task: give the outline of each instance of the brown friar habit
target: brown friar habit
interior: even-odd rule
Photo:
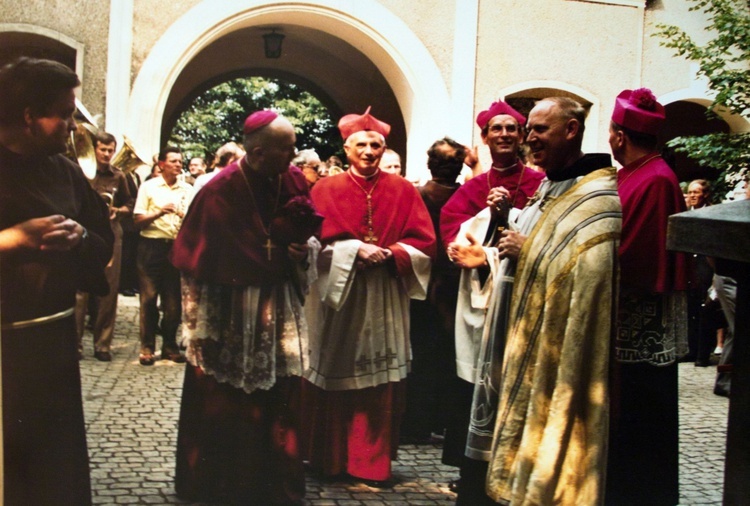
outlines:
[[[71,252],[29,250],[0,256],[0,306],[2,310],[2,382],[4,461],[4,498],[7,505],[58,505],[81,506],[91,503],[90,486],[75,324],[72,312],[77,289],[104,296],[108,288],[103,269],[112,255],[113,237],[104,202],[91,187],[79,166],[62,156],[20,156],[0,146],[0,229],[5,229],[30,219],[60,214],[76,221],[87,229],[89,237]],[[27,325],[13,325],[64,313],[69,310],[68,316]]]

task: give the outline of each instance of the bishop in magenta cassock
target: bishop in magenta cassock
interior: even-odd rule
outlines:
[[[504,101],[492,102],[490,107],[477,115],[476,122],[480,129],[483,143],[488,146],[493,164],[489,170],[470,179],[465,183],[460,188],[445,205],[441,212],[441,233],[444,249],[456,239],[461,224],[472,218],[488,206],[488,197],[493,188],[504,187],[507,191],[512,207],[523,209],[529,199],[533,196],[544,177],[544,173],[526,166],[518,157],[519,147],[523,141],[523,128],[527,119]]]
[[[684,254],[666,251],[668,216],[685,210],[685,203],[676,175],[656,151],[658,133],[665,120],[665,109],[648,89],[624,90],[617,98],[610,126],[610,145],[615,159],[624,166],[618,173],[618,191],[622,204],[622,236],[619,251],[621,275],[618,329],[612,369],[612,419],[610,429],[610,449],[607,476],[607,505],[636,504],[673,505],[679,502],[678,477],[678,425],[677,360],[685,351],[686,321],[687,259]]]
[[[503,200],[514,209],[522,209],[537,190],[545,174],[526,166],[518,157],[526,118],[504,101],[496,101],[477,115],[476,122],[481,131],[481,136],[492,157],[492,167],[487,171],[469,180],[460,187],[442,208],[440,218],[442,247],[447,248],[458,236],[461,225],[482,213],[475,223],[484,229],[476,235],[484,237],[491,218],[490,211],[496,209],[499,202]],[[463,460],[473,393],[477,376],[478,362],[492,282],[482,283],[477,270],[462,269],[460,278],[455,315],[455,354],[456,374],[447,397],[453,400],[448,414],[442,460],[446,465],[460,466]]]
[[[289,164],[294,154],[295,135],[291,123],[271,111],[259,111],[249,116],[244,127],[245,157],[225,168],[197,194],[188,211],[173,249],[172,262],[182,272],[183,312],[183,338],[188,362],[184,380],[176,459],[176,490],[179,497],[193,501],[280,505],[301,504],[305,489],[304,474],[298,445],[296,415],[292,408],[298,398],[302,373],[307,365],[307,329],[302,307],[302,295],[306,288],[305,258],[318,242],[311,237],[321,223],[314,210],[302,171]]]
[[[435,235],[427,209],[414,186],[401,176],[382,172],[378,167],[390,126],[370,116],[369,110],[363,115],[344,116],[339,123],[350,167],[347,172],[321,179],[313,188],[312,197],[316,207],[325,217],[320,237],[323,248],[317,263],[319,277],[306,308],[310,327],[310,367],[305,374],[306,382],[303,387],[305,451],[313,470],[329,476],[345,473],[365,480],[384,481],[391,477],[391,460],[395,457],[405,396],[405,378],[410,369],[411,355],[409,339],[409,298],[425,299],[431,263],[435,255]]]

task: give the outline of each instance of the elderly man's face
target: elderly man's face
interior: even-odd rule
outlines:
[[[309,186],[313,185],[317,182],[320,177],[317,171],[311,165],[305,164],[301,169],[304,176],[307,181]]]
[[[287,171],[291,162],[295,155],[295,150],[296,136],[293,126],[284,118],[278,117],[268,126],[273,129],[273,133],[265,144],[262,149],[262,159],[261,168],[262,172],[268,176],[273,176],[277,174],[281,174]]]
[[[385,172],[400,175],[401,173],[401,164],[400,157],[397,153],[386,151],[383,155],[379,164],[380,169]]]
[[[350,167],[355,169],[359,173],[366,176],[374,173],[378,168],[379,163],[385,149],[385,144],[382,135],[376,132],[370,131],[361,131],[353,134],[348,138],[344,146],[344,149],[348,159]]]
[[[527,143],[530,149],[533,163],[546,171],[544,172],[557,171],[563,169],[573,149],[571,143],[570,134],[567,127],[568,122],[561,115],[556,103],[542,101],[530,112],[527,125],[528,131]]]
[[[487,125],[487,134],[482,136],[484,142],[488,147],[493,158],[507,158],[508,161],[514,160],[517,156],[519,147],[522,141],[521,130],[517,120],[509,115],[501,114],[490,119]]]
[[[190,160],[188,167],[189,172],[194,178],[200,175],[205,174],[206,166],[205,162],[200,158],[194,158]]]

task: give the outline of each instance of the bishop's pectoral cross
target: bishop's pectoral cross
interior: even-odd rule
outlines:
[[[364,242],[373,244],[377,242],[379,238],[375,236],[373,230],[369,229],[367,234],[368,235],[363,238]]]
[[[272,261],[272,249],[276,248],[276,245],[272,242],[270,237],[268,237],[264,245],[263,246],[267,251],[267,255],[268,261]]]

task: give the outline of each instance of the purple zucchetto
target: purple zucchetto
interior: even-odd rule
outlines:
[[[513,117],[518,121],[519,125],[525,125],[526,121],[526,118],[512,107],[505,102],[501,101],[497,101],[492,103],[488,109],[479,113],[476,118],[476,122],[480,129],[484,129],[490,119],[498,115],[509,115]]]
[[[246,135],[251,133],[267,125],[279,116],[276,112],[269,110],[261,110],[253,113],[248,116],[244,123],[243,132]]]
[[[662,125],[665,121],[665,109],[656,99],[653,93],[648,88],[641,88],[634,90],[624,90],[617,96],[611,120],[616,124],[636,132],[653,135],[657,135]]]

